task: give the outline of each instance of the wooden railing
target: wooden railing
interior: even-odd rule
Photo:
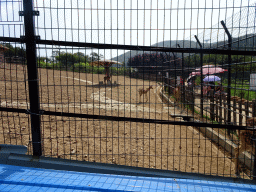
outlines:
[[[235,125],[241,125],[239,126],[245,125],[246,119],[249,117],[255,117],[256,115],[256,100],[250,101],[241,98],[237,96],[232,96],[231,99],[231,122]],[[227,123],[228,106],[227,101],[227,96],[222,95],[213,97],[211,94],[210,99],[210,109],[211,119],[216,121],[220,123]]]

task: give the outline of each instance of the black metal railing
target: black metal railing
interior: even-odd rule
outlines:
[[[190,162],[198,161],[198,173],[212,174],[211,169],[207,170],[199,165],[200,158],[206,160],[215,158],[223,160],[227,156],[233,156],[232,151],[220,157],[208,157],[206,151],[202,157],[199,151],[202,141],[206,143],[207,133],[200,135],[200,131],[209,128],[227,131],[230,136],[230,130],[247,130],[246,124],[233,125],[231,121],[232,106],[231,102],[231,89],[239,90],[240,88],[232,87],[232,68],[237,65],[232,61],[232,56],[256,56],[254,49],[242,49],[232,48],[232,38],[223,20],[221,23],[228,37],[228,50],[223,45],[212,48],[204,48],[197,35],[195,36],[200,48],[191,48],[176,46],[172,47],[128,45],[107,43],[93,43],[69,41],[61,41],[57,39],[48,40],[36,35],[38,29],[34,22],[41,12],[35,10],[33,0],[23,0],[23,11],[19,12],[20,17],[24,17],[24,27],[25,35],[19,38],[3,35],[0,40],[4,45],[11,44],[25,44],[26,59],[22,65],[26,67],[24,77],[24,94],[29,96],[29,101],[23,101],[27,104],[22,105],[19,99],[12,99],[13,90],[11,86],[9,94],[6,87],[8,83],[19,82],[14,80],[12,74],[7,72],[9,65],[11,70],[12,64],[2,63],[3,74],[9,78],[2,81],[5,87],[5,100],[11,97],[11,103],[0,101],[0,110],[3,116],[8,120],[8,114],[23,114],[29,116],[30,130],[29,134],[23,134],[22,122],[19,122],[20,132],[7,133],[15,137],[26,138],[33,149],[29,152],[35,156],[48,155],[59,158],[72,157],[76,154],[76,159],[109,163],[109,154],[111,158],[111,163],[154,168],[179,170],[193,173],[195,169],[192,165],[184,165],[185,169],[181,168],[181,158],[186,157]],[[58,50],[55,59],[61,56],[61,49],[66,55],[66,63],[68,63],[68,51],[75,49],[86,51],[88,49],[107,50],[138,51],[149,53],[162,53],[173,55],[173,61],[165,61],[157,73],[155,67],[138,66],[140,73],[127,72],[122,76],[117,76],[116,81],[121,78],[127,83],[133,78],[145,80],[143,83],[124,85],[124,97],[120,97],[119,88],[115,92],[107,90],[108,86],[100,83],[100,74],[93,75],[91,84],[92,90],[88,88],[89,76],[85,81],[87,85],[81,85],[80,75],[92,75],[81,73],[79,68],[77,74],[72,66],[61,66],[58,74],[53,66],[57,61],[41,62],[50,66],[48,71],[39,72],[40,64],[40,50]],[[213,122],[212,113],[209,121],[204,113],[205,106],[203,93],[203,75],[200,76],[200,110],[197,115],[195,96],[195,86],[185,86],[185,82],[177,85],[177,76],[181,75],[183,80],[196,68],[188,64],[199,65],[190,60],[185,63],[187,57],[200,54],[200,60],[201,74],[205,55],[217,55],[228,56],[228,63],[221,65],[228,69],[227,82],[227,120],[224,124]],[[159,105],[157,96],[154,103],[138,103],[132,99],[132,87],[138,87],[143,85],[144,91],[147,87],[156,82],[163,84],[156,86],[156,94],[163,85],[162,95],[166,97],[170,106],[165,107],[163,99]],[[80,120],[74,120],[75,129],[81,129],[71,133],[71,127],[64,131],[65,125],[71,122],[70,118],[75,118]],[[194,142],[199,142],[197,156],[195,156],[193,149],[190,155],[189,145],[193,146]],[[174,90],[177,86],[181,92],[179,101],[172,97]],[[218,165],[213,175],[233,176],[232,171],[228,174],[219,171]],[[141,143],[141,148],[154,148],[154,155],[146,150],[142,152],[138,151]],[[7,122],[2,121],[3,137],[7,134],[3,128],[10,128]],[[107,105],[116,105],[117,115],[112,108],[108,114]],[[218,139],[211,139],[209,146],[214,145],[219,146]],[[191,134],[192,139],[185,136],[191,128],[191,125],[194,129]],[[137,108],[141,107],[141,111],[136,111],[132,114],[133,103]],[[129,127],[119,128],[120,123],[130,123]],[[239,63],[238,65],[253,65],[254,61]],[[249,173],[249,178],[255,179],[255,165],[252,171],[254,175]],[[46,77],[50,83],[45,85],[41,80]],[[79,89],[78,93],[70,93],[69,87],[74,90]],[[99,125],[99,134],[94,124],[96,120]],[[176,65],[177,59],[180,59],[181,68]],[[58,148],[63,148],[64,154],[59,154]],[[76,145],[80,138],[77,134],[81,136],[81,146]],[[185,154],[181,154],[182,147],[187,149]],[[251,164],[256,163],[255,158],[249,160]],[[94,85],[95,78],[99,81],[99,85]],[[125,96],[130,97],[129,103],[125,101]],[[174,107],[174,113],[170,113],[170,107]],[[89,104],[93,106],[92,112],[88,108]],[[10,121],[16,122],[15,115],[11,115],[14,119]],[[16,68],[12,70],[17,74],[19,70]],[[199,131],[197,135],[193,135],[195,130]],[[51,148],[45,146],[49,141]],[[168,168],[168,164],[173,164],[172,168]],[[66,143],[70,143],[69,147],[65,148]],[[117,96],[116,100],[112,99],[113,95]],[[180,116],[184,121],[175,118]],[[141,124],[142,130],[136,127]],[[120,86],[112,84],[108,87]],[[67,105],[67,109],[63,109],[63,105]],[[107,125],[100,126],[103,121]],[[144,165],[145,161],[149,161],[148,165]],[[77,55],[72,54],[71,60]],[[66,86],[65,94],[62,88]],[[131,89],[125,93],[125,88]],[[137,90],[135,98],[139,97]],[[49,96],[52,90],[54,96]],[[130,107],[123,108],[128,103]],[[154,110],[154,116],[149,110]],[[175,68],[169,67],[174,63]],[[161,110],[161,117],[157,117]],[[175,161],[180,168],[176,168]],[[86,110],[81,110],[83,105]],[[179,138],[174,137],[179,133]],[[65,74],[65,80],[61,80]],[[90,98],[92,103],[87,102]],[[105,103],[104,107],[99,105]],[[176,55],[181,53],[181,57]],[[76,63],[71,61],[71,65]],[[75,83],[75,79],[80,82]],[[65,95],[66,99],[61,99]],[[100,101],[101,96],[104,101]],[[79,103],[78,108],[75,103]],[[2,142],[6,143],[6,138]],[[117,149],[113,147],[117,144]],[[166,164],[161,162],[166,160]],[[230,170],[232,165],[230,160]],[[249,35],[248,39],[253,38]],[[93,123],[89,124],[90,119]],[[82,152],[86,149],[87,153]],[[60,91],[55,93],[56,89]],[[187,140],[182,142],[183,138]],[[91,149],[95,151],[90,153]],[[171,150],[173,154],[169,155]],[[145,64],[147,61],[142,60]],[[18,75],[14,77],[18,79]],[[48,94],[47,98],[44,94]],[[94,130],[90,130],[93,126]],[[205,145],[204,150],[207,150]]]

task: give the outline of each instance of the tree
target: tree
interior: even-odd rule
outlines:
[[[92,62],[100,60],[100,59],[104,56],[100,54],[99,56],[96,52],[92,52],[90,55],[90,62]]]
[[[85,63],[91,60],[90,59],[87,55],[86,55],[83,53],[79,52],[72,54],[73,53],[60,52],[59,54],[55,56],[56,61],[61,63],[62,66],[65,66],[70,67],[74,65],[75,63],[79,63],[81,62]]]
[[[26,52],[24,48],[20,47],[17,46],[17,47],[12,46],[9,42],[8,44],[4,44],[4,46],[9,48],[9,49],[5,51],[4,56],[7,57],[12,57],[16,56],[24,58],[26,57]]]
[[[50,62],[51,60],[49,58],[45,57],[39,57],[38,60],[44,62]]]
[[[174,58],[173,54],[171,57],[169,54],[163,53],[154,53],[148,54],[150,53],[143,53],[145,54],[140,54],[133,57],[128,60],[128,66],[135,68],[140,72],[149,72],[150,70],[150,73],[155,72],[161,72],[161,71],[166,69],[175,68],[175,64],[177,68],[180,68],[181,64],[181,62],[179,58]]]

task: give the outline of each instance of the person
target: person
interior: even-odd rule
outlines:
[[[214,82],[209,82],[209,84],[210,88],[214,90],[215,89],[215,85]]]
[[[222,91],[222,85],[219,81],[218,84],[218,85],[216,89],[216,93],[218,91]]]
[[[216,89],[216,94],[219,95],[225,95],[223,87],[221,83],[219,82],[218,81],[218,85]]]
[[[215,92],[215,86],[214,82],[210,82],[208,83],[209,85],[207,89],[207,93],[208,97],[210,93],[210,90],[214,90],[214,94]]]
[[[208,95],[208,91],[210,90],[210,87],[204,86],[203,87],[203,95],[206,96]]]

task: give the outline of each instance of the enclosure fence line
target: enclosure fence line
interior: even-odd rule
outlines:
[[[28,78],[29,102],[30,109],[28,110],[9,107],[0,107],[0,111],[13,112],[29,114],[31,119],[31,130],[32,136],[33,156],[41,156],[42,152],[41,123],[41,116],[50,115],[64,117],[77,117],[82,118],[106,120],[122,122],[123,121],[158,124],[183,125],[198,127],[225,128],[229,130],[237,129],[238,130],[246,130],[247,126],[242,126],[242,123],[231,123],[231,115],[232,111],[230,107],[234,108],[234,114],[243,110],[242,107],[237,109],[235,103],[232,107],[231,102],[230,86],[231,82],[231,68],[232,64],[231,59],[231,55],[241,55],[256,56],[256,51],[236,50],[231,50],[232,38],[225,26],[224,22],[221,23],[229,37],[228,49],[222,49],[216,48],[210,49],[206,49],[200,46],[200,49],[194,48],[169,48],[163,47],[141,46],[110,44],[84,43],[76,42],[42,40],[37,36],[35,34],[34,17],[39,15],[39,11],[34,11],[33,0],[23,0],[24,11],[20,12],[20,16],[24,17],[25,32],[25,36],[20,38],[0,37],[0,41],[6,41],[16,43],[26,43],[26,58]],[[203,123],[199,121],[188,122],[186,121],[178,121],[162,120],[142,118],[135,118],[112,116],[83,114],[67,112],[58,112],[43,110],[40,109],[38,70],[37,63],[37,45],[66,46],[82,48],[113,49],[147,51],[181,53],[197,53],[201,54],[201,66],[202,64],[202,58],[203,54],[215,54],[228,55],[228,59],[229,61],[227,65],[228,69],[228,94],[225,99],[227,102],[227,111],[228,116],[225,124],[221,124]],[[183,99],[186,102],[192,106],[192,110],[194,110],[194,99],[193,90],[188,89]],[[254,100],[252,111],[253,117],[256,115],[255,102]],[[222,113],[216,111],[216,119],[223,119],[217,115]],[[200,107],[203,108],[202,102],[203,102],[202,93]],[[171,82],[170,84],[167,77],[167,84],[170,88]],[[249,104],[247,102],[245,108],[248,108]],[[221,104],[216,107],[221,109]],[[201,116],[203,116],[203,109],[201,112]],[[254,165],[256,165],[256,161],[254,158]],[[211,113],[214,114],[211,106]],[[243,103],[239,102],[240,107]],[[249,114],[248,110],[245,114]],[[254,174],[256,169],[254,166]],[[217,103],[224,101],[218,101]],[[200,41],[198,41],[199,45]],[[243,117],[239,117],[239,119]],[[202,92],[202,85],[201,90]]]

